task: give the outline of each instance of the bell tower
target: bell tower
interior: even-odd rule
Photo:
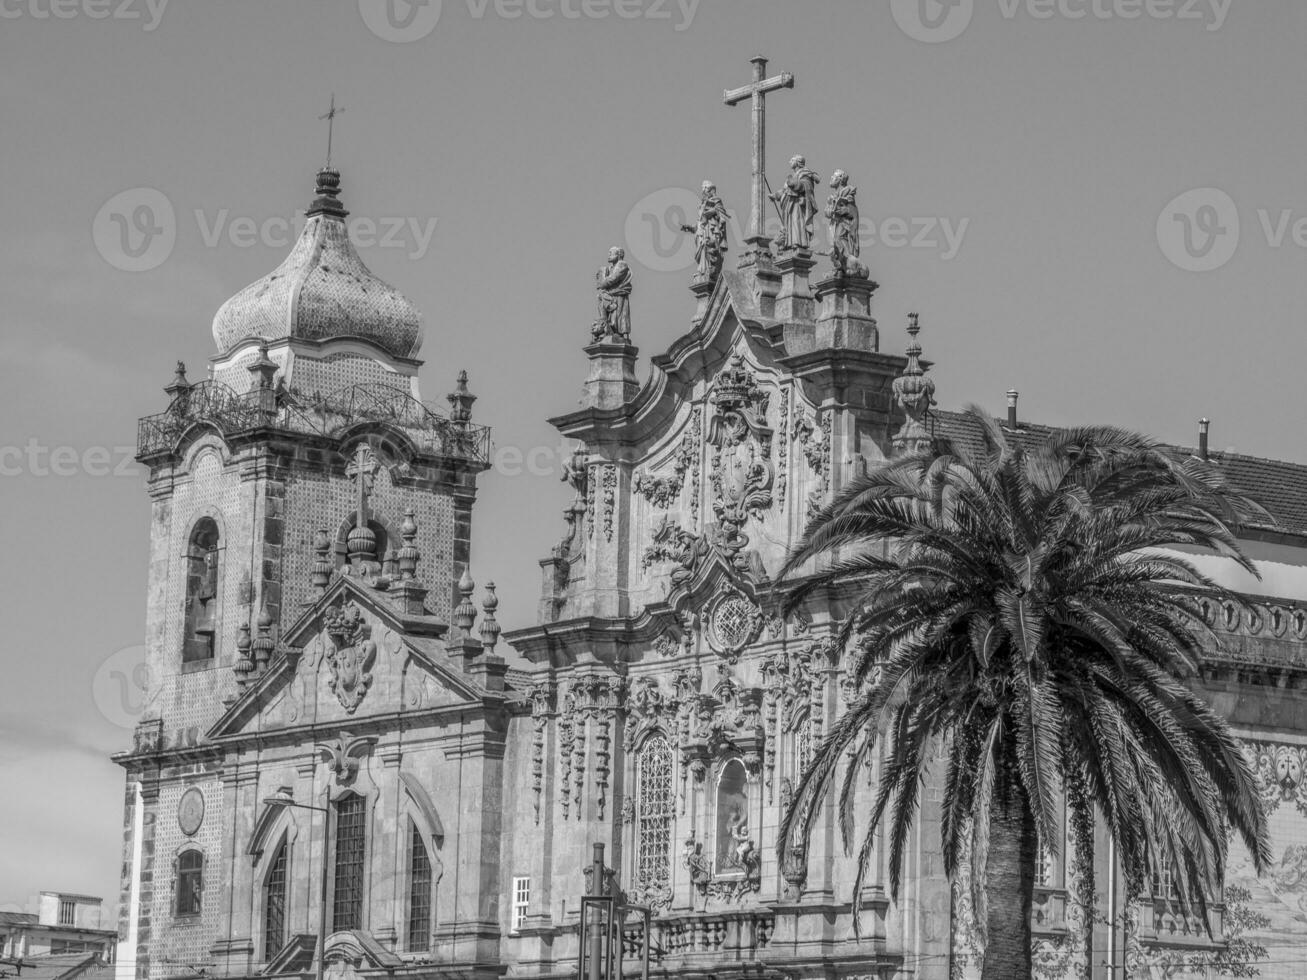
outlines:
[[[389,593],[405,612],[448,624],[470,556],[471,517],[478,475],[488,467],[489,431],[471,420],[474,397],[462,372],[441,407],[422,401],[417,380],[424,321],[413,303],[369,271],[350,240],[337,170],[320,170],[304,229],[281,265],[225,302],[212,321],[216,348],[206,380],[192,380],[181,363],[166,389],[167,407],[139,421],[137,459],[145,466],[152,512],[146,641],[149,688],[132,750],[118,757],[144,816],[131,883],[124,881],[124,909],[137,903],[135,949],[139,955],[202,961],[216,951],[218,901],[206,901],[186,931],[165,928],[180,916],[172,863],[189,848],[214,861],[223,848],[224,768],[222,748],[206,736],[226,710],[284,655],[280,637],[338,572]],[[185,794],[190,812],[211,814],[188,831],[174,817]]]

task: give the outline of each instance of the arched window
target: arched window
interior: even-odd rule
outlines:
[[[637,889],[644,903],[654,908],[671,906],[670,860],[674,814],[673,759],[668,740],[663,735],[654,735],[646,741],[637,758],[636,769],[635,820],[635,879]]]
[[[200,915],[202,907],[203,875],[204,855],[199,850],[189,849],[178,855],[175,894],[175,915],[180,916]]]
[[[264,962],[270,962],[283,947],[286,941],[285,927],[286,921],[288,842],[283,840],[279,846],[269,868],[264,885]]]
[[[366,800],[357,794],[349,794],[335,804],[336,831],[333,900],[333,931],[363,928],[362,915],[364,892],[365,834]]]
[[[215,521],[208,516],[196,522],[189,539],[186,554],[186,593],[182,660],[189,663],[213,659],[214,653],[214,639],[217,627],[216,621],[218,602],[218,569],[220,550],[219,530]]]
[[[410,863],[408,934],[408,948],[410,952],[427,952],[430,947],[432,874],[432,866],[430,856],[422,834],[416,822],[410,820]]]

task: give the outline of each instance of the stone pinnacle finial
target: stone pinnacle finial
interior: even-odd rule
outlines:
[[[465,567],[457,585],[461,598],[460,602],[454,611],[454,625],[466,635],[470,635],[476,619],[476,609],[472,599],[475,588],[475,584],[470,574],[470,569]]]
[[[480,628],[481,639],[487,651],[493,653],[502,629],[498,623],[495,614],[499,603],[493,581],[488,581],[485,586],[486,594],[482,604],[485,615]]]
[[[268,667],[275,645],[271,635],[273,619],[267,607],[263,604],[256,620],[257,636],[253,642],[253,663],[256,674],[262,675]]]
[[[164,389],[165,393],[173,398],[178,392],[188,390],[191,386],[186,376],[186,367],[184,361],[178,360],[176,364],[175,372],[172,380]]]
[[[238,658],[232,669],[235,675],[237,685],[243,690],[249,682],[250,674],[255,670],[255,665],[250,656],[252,646],[251,641],[250,626],[248,622],[240,624],[236,646]]]
[[[258,347],[258,356],[255,361],[251,363],[248,369],[250,373],[256,377],[254,387],[261,389],[271,389],[273,385],[273,380],[279,365],[269,357],[269,348],[267,340],[261,340]]]
[[[416,570],[421,554],[415,543],[418,528],[414,516],[414,509],[410,506],[405,509],[404,519],[400,527],[400,533],[403,540],[403,544],[397,555],[399,577],[403,581],[410,581],[414,579]]]
[[[918,313],[910,313],[907,331],[911,339],[906,351],[907,363],[903,372],[893,383],[893,390],[896,402],[904,410],[906,417],[904,425],[893,438],[894,449],[901,452],[918,452],[928,447],[932,438],[928,425],[929,412],[934,403],[935,382],[925,375],[925,370],[919,361],[923,350],[917,340],[920,329]]]
[[[315,199],[306,213],[306,217],[311,218],[321,214],[343,220],[348,214],[340,200],[340,174],[338,170],[325,168],[317,172],[315,194]]]
[[[464,370],[459,372],[455,391],[446,396],[451,406],[451,418],[456,424],[464,425],[471,421],[472,413],[472,405],[478,398],[468,390],[468,372]]]
[[[334,567],[330,557],[331,542],[326,529],[319,529],[315,534],[313,545],[316,556],[311,567],[311,581],[314,588],[321,594],[325,591],[330,580]]]

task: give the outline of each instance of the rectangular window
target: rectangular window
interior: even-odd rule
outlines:
[[[519,876],[513,878],[512,895],[511,932],[518,932],[524,926],[530,903],[530,877]]]
[[[336,834],[333,900],[333,931],[362,928],[362,912],[364,881],[365,830],[366,803],[363,796],[349,795],[336,804]]]
[[[196,850],[186,850],[177,858],[176,901],[175,913],[179,916],[199,915],[202,907],[203,873],[203,854]]]
[[[432,871],[430,859],[422,834],[416,824],[410,821],[410,886],[409,903],[408,946],[409,952],[428,952],[430,947],[430,928]]]
[[[75,902],[67,899],[61,899],[59,902],[58,917],[58,925],[75,925]]]

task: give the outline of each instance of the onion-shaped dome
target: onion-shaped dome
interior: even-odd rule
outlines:
[[[287,338],[321,341],[339,338],[359,338],[373,342],[395,357],[415,358],[422,342],[422,316],[416,307],[396,289],[375,276],[363,263],[349,237],[345,219],[348,213],[339,200],[340,174],[327,168],[317,174],[317,196],[307,213],[307,224],[288,256],[276,270],[241,290],[222,305],[213,321],[213,336],[220,352],[228,351],[241,342],[256,337],[271,341]]]

